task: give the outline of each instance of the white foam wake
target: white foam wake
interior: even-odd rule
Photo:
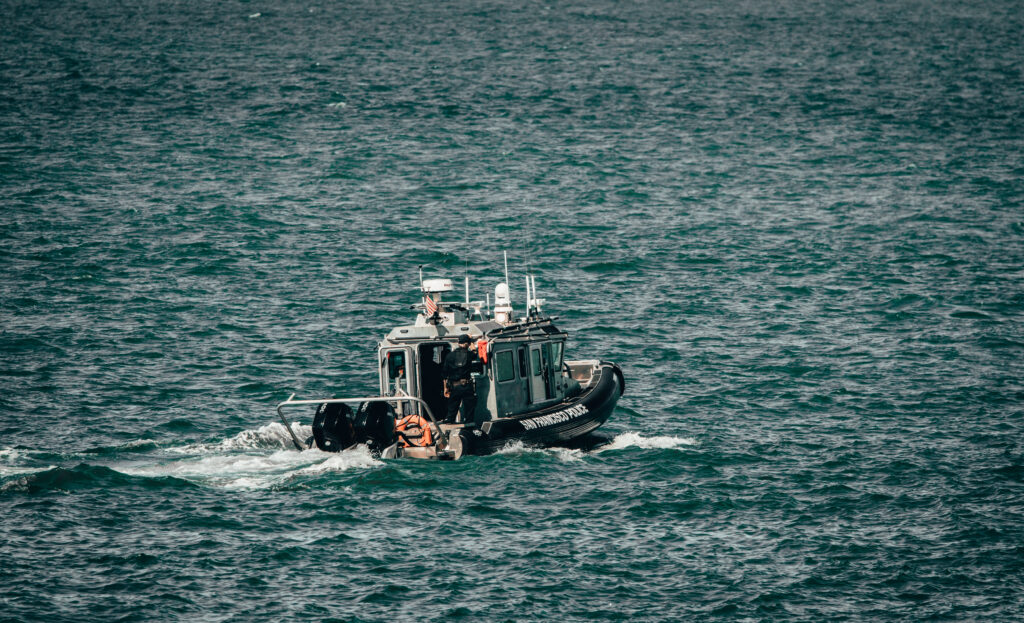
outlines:
[[[297,452],[285,427],[279,423],[271,423],[254,430],[245,430],[230,438],[216,443],[201,443],[166,449],[165,454],[173,457],[156,463],[133,462],[110,466],[116,470],[130,475],[148,477],[174,477],[209,486],[237,489],[262,489],[284,484],[296,477],[374,467],[382,463],[373,457],[364,445],[339,453],[326,453],[313,448]],[[293,424],[292,428],[302,443],[312,434],[311,427]]]
[[[284,425],[275,421],[254,430],[245,430],[230,438],[216,443],[206,443],[190,444],[175,448],[168,448],[167,452],[179,454],[188,454],[212,452],[226,452],[246,450],[285,449],[294,449],[294,444]],[[312,427],[293,423],[292,429],[301,444],[312,435]]]
[[[613,450],[619,450],[634,447],[645,449],[671,449],[701,445],[699,441],[694,438],[689,437],[659,436],[647,437],[635,432],[627,432],[615,436],[610,443],[597,448],[595,452],[601,452]]]
[[[564,462],[574,462],[582,460],[583,454],[582,450],[557,447],[533,447],[525,446],[520,440],[513,440],[494,453],[500,455],[519,455],[531,453],[539,453],[554,456]]]
[[[139,464],[112,466],[116,470],[130,475],[148,477],[163,477],[170,476],[208,486],[236,489],[264,489],[283,484],[297,476],[370,468],[381,463],[371,456],[364,445],[339,453],[325,453],[318,450],[295,451],[282,450],[267,454],[239,453],[185,458],[154,464]]]

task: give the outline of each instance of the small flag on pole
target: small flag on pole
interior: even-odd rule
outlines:
[[[424,305],[428,313],[428,315],[432,315],[436,313],[438,309],[437,305],[432,299],[429,295],[428,295],[423,298]]]

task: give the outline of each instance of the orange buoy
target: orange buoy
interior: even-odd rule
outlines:
[[[428,422],[425,418],[418,414],[411,414],[401,418],[396,421],[395,430],[399,437],[400,444],[404,447],[423,447],[433,445],[432,432]]]

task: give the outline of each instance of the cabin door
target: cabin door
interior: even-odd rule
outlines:
[[[445,418],[447,401],[443,394],[443,363],[451,348],[449,344],[441,342],[421,344],[419,348],[418,359],[420,368],[419,373],[419,386],[420,396],[427,404],[436,421]]]
[[[530,345],[530,393],[533,403],[545,402],[549,397],[546,390],[545,375],[541,345]]]

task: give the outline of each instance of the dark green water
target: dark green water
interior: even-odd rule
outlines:
[[[0,23],[0,621],[389,621],[450,619],[517,621],[1019,621],[1024,615],[1024,15],[1016,2],[521,2],[27,2],[4,0]],[[500,281],[502,250],[511,252],[518,307],[527,257],[550,309],[571,334],[570,356],[613,359],[626,371],[627,392],[604,431],[613,443],[598,451],[510,449],[453,463],[382,462],[359,450],[337,455],[291,451],[273,410],[291,391],[306,396],[364,393],[375,386],[374,348],[387,329],[410,318],[419,264],[432,276],[471,277],[479,295]]]

